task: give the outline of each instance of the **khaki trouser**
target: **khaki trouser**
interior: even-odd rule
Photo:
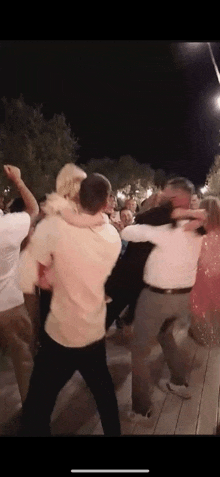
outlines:
[[[0,346],[5,351],[9,351],[13,364],[21,398],[22,404],[25,401],[29,386],[29,382],[33,367],[33,360],[30,348],[32,337],[32,325],[27,311],[24,305],[21,305],[14,308],[1,312],[0,313]]]
[[[134,336],[132,344],[132,410],[145,416],[152,403],[151,399],[154,386],[153,380],[151,374],[151,366],[150,355],[152,347],[157,343],[161,345],[164,357],[170,370],[171,378],[171,382],[177,385],[186,384],[187,364],[183,355],[179,347],[175,341],[173,334],[176,328],[188,329],[190,323],[189,302],[189,293],[183,294],[162,294],[156,293],[144,288],[140,294],[135,312],[134,329]]]

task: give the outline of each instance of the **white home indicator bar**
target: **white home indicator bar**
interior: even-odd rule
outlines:
[[[101,473],[148,473],[150,472],[149,469],[142,470],[138,469],[136,470],[132,469],[100,469],[94,470],[84,469],[75,469],[77,470],[72,469],[71,472],[74,473],[96,473],[94,472]]]

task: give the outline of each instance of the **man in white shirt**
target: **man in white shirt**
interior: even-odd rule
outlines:
[[[132,350],[132,416],[136,419],[138,414],[149,418],[152,410],[152,397],[153,385],[150,370],[150,355],[151,349],[155,342],[159,342],[161,346],[171,374],[171,381],[161,384],[166,392],[170,391],[184,398],[190,397],[187,387],[185,363],[173,337],[174,327],[187,327],[189,323],[189,294],[195,282],[198,261],[203,236],[194,231],[186,231],[185,228],[189,221],[183,220],[175,224],[169,223],[158,226],[144,225],[134,225],[126,227],[121,234],[124,240],[135,242],[150,242],[155,245],[146,262],[143,274],[143,280],[146,285],[139,297],[135,313],[134,328],[134,340]],[[171,180],[164,191],[164,196],[172,202],[173,208],[189,209],[193,187],[188,180]]]
[[[115,264],[121,250],[121,241],[118,233],[112,225],[105,223],[100,226],[81,228],[71,225],[63,220],[62,216],[52,216],[44,219],[37,227],[32,240],[32,252],[35,258],[39,263],[43,274],[43,267],[51,267],[50,280],[53,291],[50,312],[46,320],[44,340],[36,358],[28,395],[24,407],[20,436],[50,436],[50,418],[58,393],[76,370],[79,370],[94,396],[96,401],[105,436],[120,436],[120,425],[118,415],[118,408],[111,377],[106,364],[105,345],[105,321],[106,309],[104,285],[107,278]],[[82,181],[80,191],[80,201],[84,214],[93,215],[105,209],[110,190],[110,183],[102,176],[98,174],[92,174]]]
[[[20,171],[17,167],[11,166],[4,166],[5,173],[14,183],[23,198],[26,212],[16,213],[9,213],[0,217],[0,343],[4,350],[9,349],[12,360],[22,402],[23,403],[26,397],[33,365],[32,355],[30,351],[31,335],[32,331],[30,319],[24,304],[24,297],[18,282],[18,269],[21,244],[24,238],[28,235],[31,223],[36,217],[38,213],[38,205],[34,197],[25,185],[21,177]]]

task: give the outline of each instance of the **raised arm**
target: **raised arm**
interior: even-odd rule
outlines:
[[[15,185],[20,193],[20,194],[24,201],[25,205],[25,211],[29,214],[31,218],[31,222],[33,222],[37,216],[39,212],[39,208],[37,202],[35,198],[31,192],[26,186],[24,182],[21,178],[21,174],[20,169],[14,166],[9,165],[5,165],[4,170],[7,176]]]
[[[66,208],[67,209],[64,209],[60,212],[63,219],[68,223],[77,227],[92,227],[96,226],[103,225],[106,221],[103,214],[100,212],[94,215],[84,214],[80,214],[72,212],[70,209]]]
[[[121,238],[126,241],[139,242],[145,242],[149,241],[155,243],[155,241],[157,234],[157,227],[152,226],[148,225],[141,225],[137,224],[135,225],[131,225],[124,228],[121,233]]]
[[[179,220],[186,219],[190,220],[189,221],[184,227],[185,231],[189,231],[198,230],[204,227],[204,233],[205,231],[205,225],[207,218],[207,214],[205,209],[184,209],[178,208],[173,210],[172,214],[172,218]]]

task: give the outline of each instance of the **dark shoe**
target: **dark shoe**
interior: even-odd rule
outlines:
[[[120,318],[116,320],[116,325],[117,329],[122,329],[123,327],[123,322]]]

